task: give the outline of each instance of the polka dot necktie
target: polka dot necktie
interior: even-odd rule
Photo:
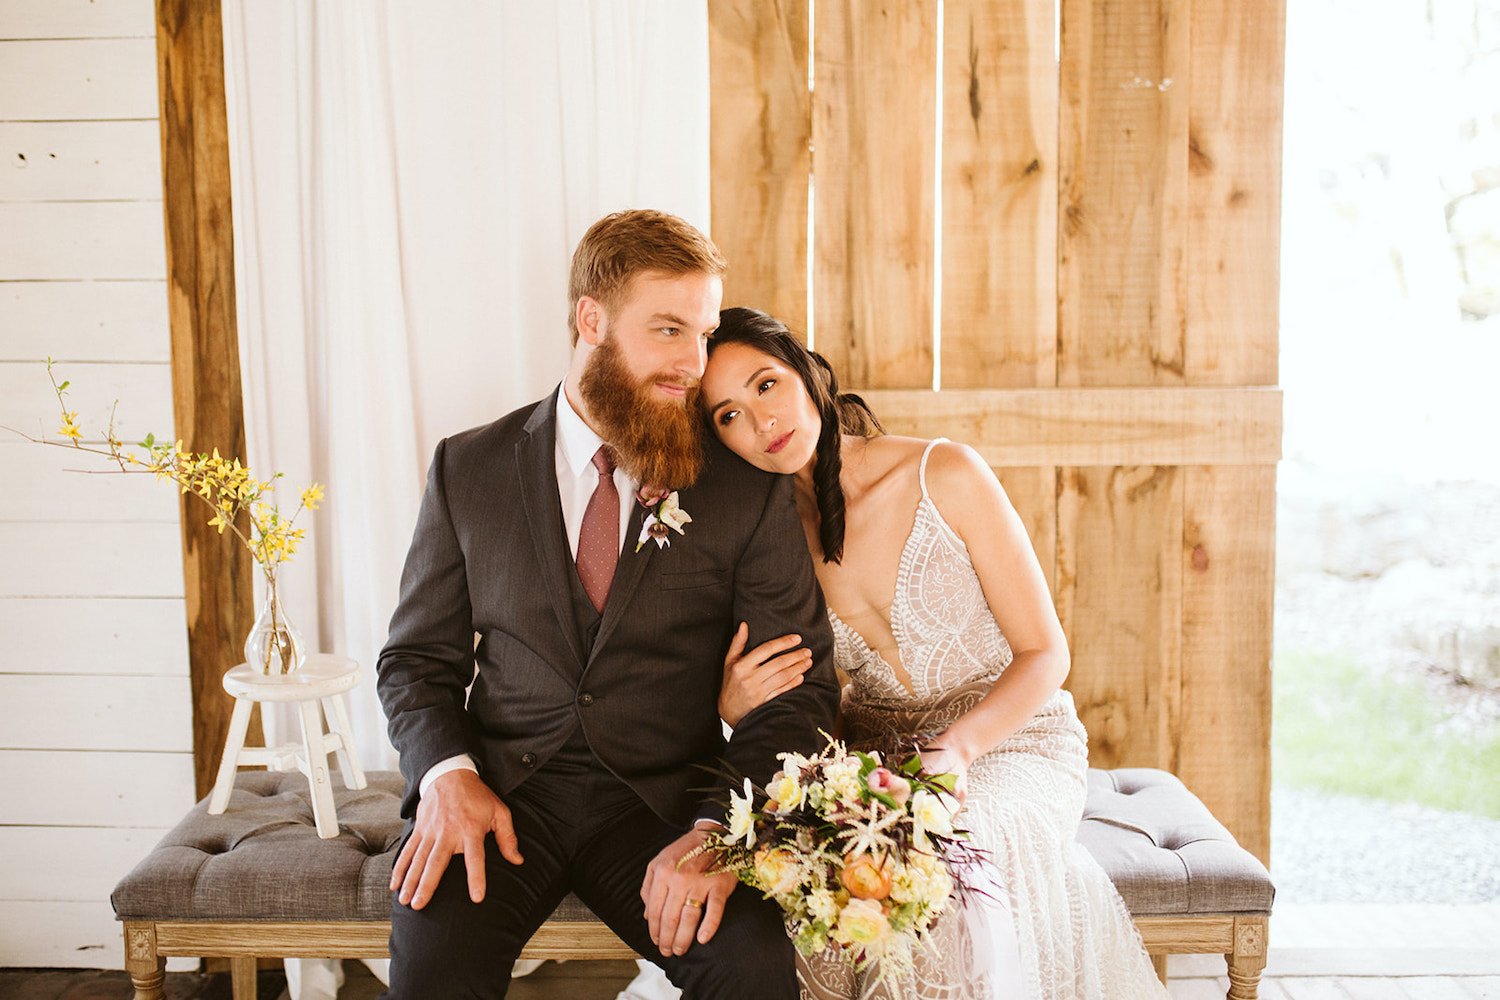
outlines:
[[[577,551],[577,568],[583,585],[596,610],[603,611],[620,552],[619,527],[619,495],[613,478],[614,462],[607,446],[601,446],[593,456],[592,463],[598,471],[598,483],[585,510],[581,526]]]

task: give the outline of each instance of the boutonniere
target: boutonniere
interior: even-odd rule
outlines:
[[[684,535],[683,526],[693,520],[679,505],[679,497],[676,491],[652,491],[642,488],[637,495],[639,502],[650,511],[644,521],[635,551],[639,552],[648,540],[654,540],[660,549],[670,544],[668,529]]]

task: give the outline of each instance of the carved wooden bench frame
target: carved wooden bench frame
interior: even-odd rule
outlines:
[[[162,1000],[166,957],[223,957],[229,959],[234,1000],[256,1000],[256,960],[263,957],[344,958],[388,958],[389,921],[272,923],[252,922],[125,921],[124,926],[126,967],[135,989],[135,1000]],[[1135,920],[1159,977],[1165,982],[1167,954],[1224,953],[1230,984],[1226,1000],[1257,1000],[1259,979],[1266,962],[1268,916],[1257,914],[1196,914],[1139,917]],[[634,959],[638,956],[603,923],[589,921],[546,921],[523,949],[522,959]]]

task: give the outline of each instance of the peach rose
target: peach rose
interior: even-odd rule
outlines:
[[[840,875],[841,882],[855,898],[870,900],[879,900],[887,898],[891,892],[892,882],[889,871],[883,866],[877,864],[869,854],[862,854],[852,859],[845,858],[845,865]]]

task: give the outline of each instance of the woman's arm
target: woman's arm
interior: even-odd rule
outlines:
[[[924,766],[931,772],[953,771],[961,775],[970,763],[1021,729],[1060,687],[1070,668],[1069,654],[1048,586],[1024,526],[991,469],[971,447],[943,442],[932,449],[927,471],[928,492],[947,522],[965,542],[989,607],[1012,649],[1014,659],[981,701],[941,733],[923,753]]]
[[[747,653],[744,648],[748,641],[748,625],[742,622],[737,629],[725,658],[724,673],[718,705],[721,719],[732,728],[750,711],[774,697],[801,684],[803,676],[812,664],[812,652],[801,644],[801,636],[791,634],[770,640]]]

